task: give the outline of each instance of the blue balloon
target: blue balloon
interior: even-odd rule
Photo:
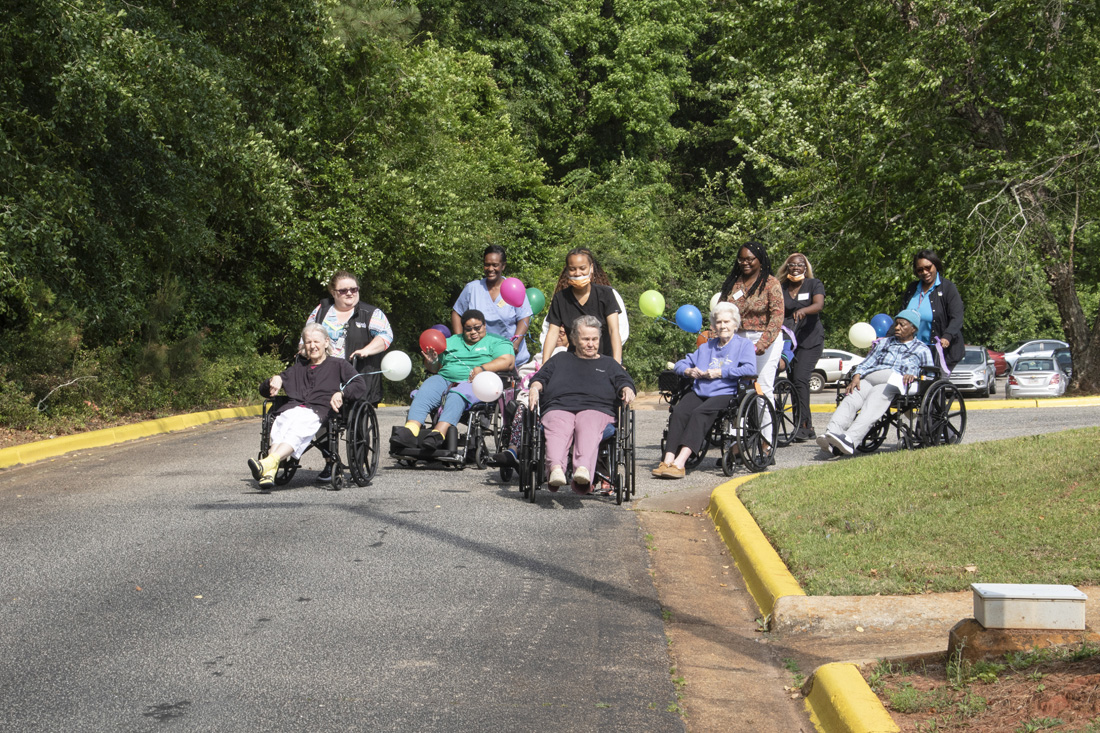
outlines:
[[[874,329],[877,336],[881,338],[886,336],[893,324],[893,318],[884,313],[879,313],[872,318],[870,323]]]
[[[445,338],[449,338],[452,334],[450,329],[446,325],[442,324],[437,324],[431,327],[431,328],[440,332],[444,335]]]
[[[692,333],[697,333],[701,330],[702,324],[702,317],[699,309],[693,305],[688,304],[679,307],[675,315],[675,321],[678,327],[687,332]]]

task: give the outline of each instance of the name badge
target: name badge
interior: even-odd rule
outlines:
[[[809,298],[810,293],[799,293],[797,296],[797,300],[802,301],[808,300]]]
[[[736,300],[740,299],[744,294],[743,290],[739,290],[732,294],[732,299]]]

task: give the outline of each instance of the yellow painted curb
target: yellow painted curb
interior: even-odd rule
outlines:
[[[0,449],[0,468],[33,462],[75,451],[89,449],[183,429],[219,420],[257,416],[262,415],[262,404],[243,407],[229,408],[174,416],[79,434],[54,438],[23,445]]]
[[[712,492],[708,511],[744,578],[747,588],[764,616],[770,616],[778,597],[805,594],[744,505],[740,502],[736,492],[737,487],[760,474],[737,477],[721,485]]]
[[[855,665],[847,663],[832,663],[824,665],[816,670],[808,683],[811,688],[804,704],[816,729],[825,733],[896,733],[900,730],[861,675]]]

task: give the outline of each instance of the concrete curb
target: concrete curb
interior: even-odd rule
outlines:
[[[174,416],[79,434],[54,438],[27,444],[0,449],[0,468],[29,463],[62,455],[69,452],[107,446],[113,444],[193,427],[218,420],[258,416],[262,414],[262,404],[243,407],[229,408]]]
[[[736,494],[737,488],[761,474],[753,474],[732,479],[713,490],[707,510],[743,576],[747,588],[767,620],[771,616],[779,599],[806,595]],[[835,663],[825,665],[815,670],[807,684],[806,707],[816,728],[824,733],[896,733],[899,729],[854,665]]]
[[[759,475],[753,474],[732,479],[713,490],[708,511],[744,578],[747,588],[766,618],[772,614],[775,603],[780,597],[805,594],[746,508],[737,497],[736,488]]]
[[[818,668],[807,683],[806,706],[812,722],[818,730],[828,733],[896,733],[900,730],[866,682],[855,665],[846,663],[830,663]]]

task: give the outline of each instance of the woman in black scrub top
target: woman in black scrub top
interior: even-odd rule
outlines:
[[[810,410],[809,393],[809,380],[815,366],[822,354],[824,343],[824,329],[820,314],[824,308],[825,290],[820,280],[814,278],[812,268],[806,257],[800,253],[794,253],[787,258],[776,274],[783,291],[785,311],[783,325],[794,334],[796,345],[793,359],[788,369],[788,374],[795,388],[796,413],[801,417],[794,436],[794,442],[804,442],[815,438]]]

